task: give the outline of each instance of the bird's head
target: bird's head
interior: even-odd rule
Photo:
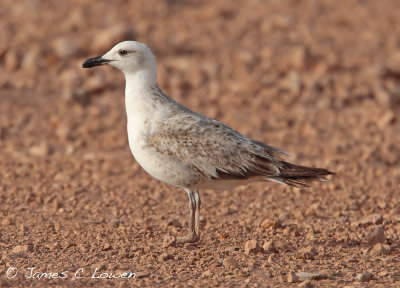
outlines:
[[[101,65],[110,65],[117,68],[126,74],[133,74],[139,71],[148,70],[154,71],[156,68],[155,56],[152,53],[150,49],[144,44],[139,42],[133,41],[125,41],[117,44],[109,51],[103,55],[98,56],[87,60],[83,63],[82,68],[89,68]]]

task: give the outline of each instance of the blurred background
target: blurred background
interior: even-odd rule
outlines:
[[[205,241],[212,244],[215,251],[227,248],[219,240],[243,248],[242,242],[251,237],[278,237],[280,232],[266,230],[253,223],[266,218],[279,219],[285,223],[315,223],[325,242],[332,237],[350,244],[348,252],[332,246],[339,258],[358,256],[358,246],[365,242],[367,230],[351,230],[360,217],[383,214],[386,242],[394,251],[398,251],[400,200],[400,1],[353,0],[343,1],[326,0],[176,1],[142,0],[20,1],[2,0],[0,6],[0,165],[1,239],[5,255],[18,244],[30,243],[34,253],[28,261],[58,267],[56,262],[86,265],[105,257],[117,266],[123,254],[136,255],[127,262],[146,267],[163,252],[158,246],[163,235],[171,230],[175,235],[186,231],[187,199],[183,192],[153,180],[134,161],[127,143],[123,73],[111,68],[81,69],[84,60],[104,53],[121,40],[135,40],[148,44],[157,58],[159,86],[168,94],[191,109],[223,121],[245,135],[278,147],[296,156],[295,163],[327,168],[337,173],[334,182],[304,192],[273,184],[256,184],[230,192],[215,193],[210,191],[203,192]],[[94,255],[91,244],[94,237],[100,246],[113,241],[126,250],[103,249],[90,261],[82,255]],[[213,261],[206,257],[204,261],[190,263],[206,273]],[[288,246],[315,245],[309,237],[301,238]],[[148,259],[132,247],[144,244],[152,257]],[[289,256],[299,251],[287,249],[287,265],[296,265]],[[5,257],[0,264],[1,274],[10,261]],[[328,226],[343,229],[332,236]],[[400,276],[377,276],[393,282]],[[164,281],[150,275],[143,281]],[[121,238],[113,234],[114,229],[126,234]],[[49,235],[40,231],[40,226],[54,233]],[[220,238],[225,228],[230,237]],[[271,276],[271,284],[282,279]],[[91,227],[93,223],[108,224],[104,226]]]

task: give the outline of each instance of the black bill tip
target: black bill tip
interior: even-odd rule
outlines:
[[[82,65],[83,68],[91,68],[97,66],[108,64],[110,61],[111,60],[103,59],[102,56],[104,55],[101,55],[99,56],[87,59]]]

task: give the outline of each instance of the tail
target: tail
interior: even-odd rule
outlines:
[[[277,166],[280,172],[279,176],[268,177],[267,180],[269,180],[296,187],[309,187],[309,182],[314,181],[325,182],[330,181],[323,176],[329,175],[336,174],[326,169],[309,167],[292,164],[284,161],[280,161]]]

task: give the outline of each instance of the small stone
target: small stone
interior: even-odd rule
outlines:
[[[382,214],[373,214],[365,216],[359,220],[359,225],[366,226],[374,224],[378,225],[383,223],[383,218]]]
[[[267,241],[263,244],[263,248],[264,252],[277,253],[278,253],[278,250],[275,245],[274,241]]]
[[[49,145],[45,142],[44,141],[39,144],[32,146],[29,150],[30,154],[34,156],[41,157],[47,156],[49,154],[50,150]]]
[[[373,245],[377,243],[383,243],[386,241],[386,237],[385,235],[383,226],[377,226],[368,233],[367,238],[368,242]]]
[[[270,254],[267,261],[270,263],[275,263],[277,261],[278,257],[276,254]]]
[[[390,245],[386,245],[381,243],[376,243],[378,244],[375,244],[371,251],[370,250],[371,255],[376,256],[387,255],[391,253],[392,249]]]
[[[300,69],[304,66],[307,54],[307,52],[305,48],[303,47],[295,47],[291,52],[289,56],[291,61],[290,61],[292,66],[296,69]]]
[[[33,251],[33,245],[31,244],[28,244],[24,245],[19,245],[14,247],[12,251],[14,253],[18,253],[29,252]]]
[[[378,200],[376,203],[379,208],[383,210],[387,208],[388,207],[388,203],[386,201],[382,200]]]
[[[146,272],[139,272],[137,273],[136,274],[136,278],[140,279],[142,278],[146,278],[150,276],[150,273]]]
[[[92,269],[96,269],[100,271],[103,270],[104,270],[108,267],[107,266],[105,262],[96,262],[98,263],[93,263],[91,266]]]
[[[176,219],[171,220],[169,223],[168,221],[168,226],[173,226],[177,228],[181,228],[182,226],[180,222]]]
[[[302,81],[301,76],[298,72],[292,71],[281,81],[281,86],[283,89],[288,91],[296,95],[299,94],[302,88]]]
[[[361,273],[356,276],[356,280],[362,282],[367,282],[373,279],[373,277],[371,273],[367,272],[365,273]]]
[[[246,242],[245,247],[245,254],[248,255],[252,254],[256,254],[260,251],[260,247],[257,241],[255,240],[250,240]]]
[[[167,235],[166,235],[163,240],[163,248],[174,247],[176,246],[176,238],[175,236]]]
[[[324,270],[320,270],[322,271],[320,272],[322,275],[335,276],[336,272],[334,270],[328,269],[322,269]]]
[[[158,259],[160,262],[164,262],[172,259],[173,261],[174,257],[174,256],[170,254],[164,253],[162,253],[158,258]]]
[[[228,268],[232,268],[237,266],[237,262],[234,257],[230,256],[230,257],[225,258],[222,263],[224,267]]]
[[[213,272],[210,270],[208,270],[202,273],[202,277],[209,278],[213,276]]]
[[[290,283],[294,283],[299,282],[299,279],[295,272],[294,273],[293,271],[289,273],[287,277],[287,281]]]
[[[58,38],[60,39],[56,39],[53,45],[54,50],[57,56],[62,59],[67,59],[71,57],[75,56],[79,54],[79,49],[76,44],[72,42],[70,38],[69,39],[63,38]]]
[[[327,251],[325,246],[319,246],[318,249],[318,254],[323,257],[327,255]]]
[[[305,248],[304,248],[299,251],[300,253],[299,258],[304,259],[312,260],[315,259],[315,256],[318,255],[318,251],[314,247],[310,246]]]
[[[40,61],[39,60],[41,56],[40,55],[40,48],[33,48],[25,54],[24,55],[21,62],[21,68],[29,73],[36,73],[39,66]]]
[[[94,51],[108,51],[109,47],[127,39],[135,39],[134,30],[122,24],[116,24],[104,30],[103,29],[102,33],[98,33],[94,39],[91,45]]]
[[[111,244],[108,242],[106,242],[103,246],[103,251],[106,251],[111,249]]]
[[[27,227],[23,224],[22,223],[19,227],[19,231],[22,236],[24,236],[27,230],[28,230]]]
[[[330,279],[334,279],[334,277],[327,275],[319,273],[300,272],[299,272],[296,274],[300,281],[317,280]]]
[[[192,243],[185,243],[184,246],[185,249],[189,250],[193,250],[197,249],[197,248],[196,244]]]
[[[282,221],[278,219],[276,220],[266,219],[261,222],[260,227],[267,229],[270,228],[281,228],[282,226]]]
[[[388,271],[384,270],[386,271],[382,271],[378,273],[378,275],[384,277],[388,275],[389,275]]]
[[[236,246],[230,246],[232,247],[228,247],[224,250],[226,251],[231,252],[236,252],[240,250],[240,248]]]
[[[86,83],[85,88],[86,89],[84,93],[85,94],[98,93],[106,89],[107,85],[103,78],[99,76],[98,77],[94,77],[92,78]],[[88,99],[89,101],[91,100],[89,99]],[[90,95],[89,96],[90,98]]]
[[[383,129],[387,126],[391,124],[396,122],[396,120],[397,120],[394,112],[392,111],[387,111],[384,115],[379,118],[378,123],[377,123],[380,128]],[[387,205],[387,204],[385,201],[379,200],[378,199],[377,205],[382,208],[382,206],[384,206],[383,210]]]
[[[379,104],[387,105],[390,104],[391,100],[391,96],[389,92],[380,84],[376,84],[373,88],[373,93],[375,98]]]
[[[311,282],[309,281],[305,281],[301,283],[297,286],[299,287],[306,288],[313,288],[313,286]]]
[[[10,51],[6,53],[4,59],[6,68],[10,71],[15,70],[18,68],[19,64],[19,58],[15,52],[14,51]]]
[[[2,221],[2,225],[7,226],[7,225],[11,225],[15,223],[14,219],[10,217],[6,217],[8,218],[4,218]]]
[[[360,210],[360,209],[362,205],[361,201],[355,200],[353,201],[348,205],[347,205],[346,209],[349,210],[356,211]],[[361,225],[360,222],[356,222],[356,223],[358,226]]]
[[[55,131],[55,133],[59,138],[60,140],[65,141],[71,138],[71,130],[69,126],[64,124],[60,123],[57,127]]]
[[[272,19],[274,27],[279,30],[282,29],[284,29],[290,27],[293,22],[293,17],[286,15],[277,15]]]

